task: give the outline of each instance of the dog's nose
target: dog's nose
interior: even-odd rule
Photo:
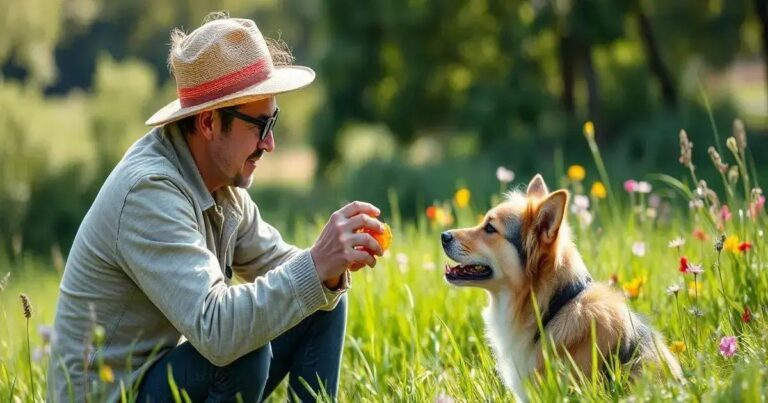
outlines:
[[[446,231],[441,234],[441,238],[443,245],[445,245],[449,243],[453,240],[453,236],[450,232]]]

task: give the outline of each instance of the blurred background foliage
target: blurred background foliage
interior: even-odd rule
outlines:
[[[266,36],[284,39],[291,47],[298,62],[318,70],[318,81],[306,90],[279,97],[283,115],[277,133],[278,150],[260,165],[252,192],[267,218],[287,225],[300,218],[325,220],[324,214],[347,200],[364,199],[388,209],[396,200],[405,218],[419,215],[433,200],[449,198],[459,185],[472,189],[477,207],[500,188],[493,174],[499,165],[513,169],[522,181],[537,171],[558,179],[569,164],[582,163],[594,174],[580,126],[587,120],[595,122],[597,138],[616,183],[653,172],[680,172],[677,132],[684,127],[698,147],[693,152],[702,159],[716,129],[723,139],[736,116],[745,120],[758,172],[766,172],[768,103],[765,56],[768,45],[767,0],[368,0],[267,0],[258,2],[201,0],[156,1],[144,0],[0,0],[0,195],[0,255],[16,261],[26,253],[59,256],[67,251],[79,224],[107,174],[132,142],[148,131],[142,122],[157,109],[175,98],[175,87],[166,65],[170,28],[195,29],[209,11],[228,10],[232,15],[253,18]]]

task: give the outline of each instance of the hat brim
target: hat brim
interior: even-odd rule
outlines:
[[[275,69],[267,80],[255,85],[217,99],[189,107],[182,107],[178,99],[168,104],[159,110],[144,123],[150,126],[158,126],[167,124],[203,111],[252,102],[279,94],[296,90],[305,87],[314,81],[315,73],[312,69],[302,66],[276,66]]]

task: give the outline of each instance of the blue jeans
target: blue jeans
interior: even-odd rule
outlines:
[[[315,401],[303,383],[303,379],[316,394],[323,390],[335,400],[337,392],[347,312],[346,294],[333,311],[319,311],[311,315],[264,346],[241,357],[225,367],[216,367],[196,351],[189,342],[181,343],[149,368],[140,383],[137,402],[174,402],[168,380],[168,366],[172,371],[174,380],[179,390],[185,389],[193,402],[235,402],[239,393],[243,402],[259,402],[271,394],[285,376],[289,374],[289,396],[296,395],[300,401]]]

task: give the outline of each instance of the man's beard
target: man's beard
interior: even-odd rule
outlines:
[[[250,187],[252,183],[254,170],[249,176],[245,176],[240,172],[237,173],[232,182],[232,186],[238,187],[246,189]],[[265,149],[257,149],[253,154],[248,157],[249,160],[260,160],[264,153]]]

